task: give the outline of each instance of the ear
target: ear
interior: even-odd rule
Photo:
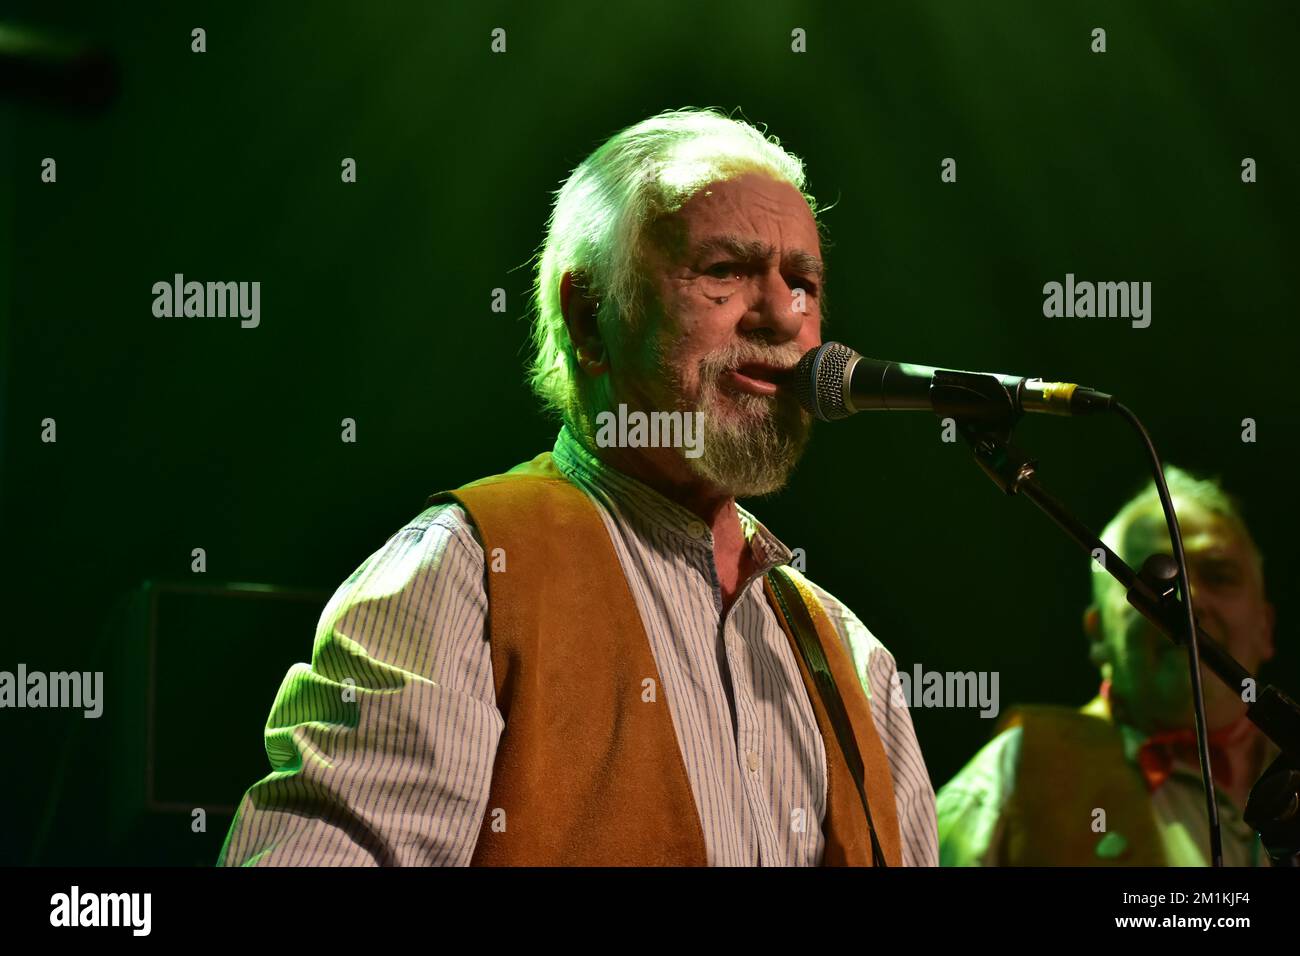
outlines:
[[[597,376],[607,371],[609,367],[608,355],[597,320],[600,298],[589,289],[586,277],[580,273],[566,272],[561,276],[560,287],[561,308],[570,340],[573,344],[580,369],[589,375]]]
[[[1084,632],[1091,642],[1099,639],[1100,633],[1100,615],[1098,607],[1094,604],[1090,604],[1083,613],[1082,622]]]
[[[1101,625],[1100,610],[1095,603],[1089,605],[1085,610],[1082,617],[1083,630],[1089,642],[1089,657],[1099,668],[1109,660],[1109,653],[1106,647]]]

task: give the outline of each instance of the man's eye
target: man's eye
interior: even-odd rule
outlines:
[[[738,263],[730,262],[723,262],[711,266],[705,270],[703,274],[709,277],[717,279],[727,279],[740,276],[741,271],[741,267]]]
[[[1190,570],[1194,571],[1202,586],[1212,589],[1227,591],[1244,584],[1244,569],[1239,563],[1232,560],[1211,557],[1192,562]]]
[[[1230,587],[1240,583],[1240,575],[1233,569],[1212,568],[1205,571],[1202,575],[1203,580],[1210,585],[1218,587]]]

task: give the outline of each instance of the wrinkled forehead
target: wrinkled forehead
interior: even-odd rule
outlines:
[[[1174,496],[1174,506],[1178,518],[1185,551],[1190,561],[1197,556],[1212,555],[1222,559],[1240,562],[1248,569],[1254,566],[1254,549],[1247,532],[1240,522],[1214,511],[1195,501]],[[1163,511],[1158,503],[1137,512],[1123,531],[1120,554],[1128,563],[1137,564],[1154,552],[1170,553],[1172,547]]]
[[[759,172],[745,172],[736,176],[712,182],[698,189],[675,210],[662,213],[646,226],[646,234],[656,250],[678,260],[721,238],[767,244],[777,241],[814,255],[820,254],[820,240],[816,221],[803,195],[792,185]]]

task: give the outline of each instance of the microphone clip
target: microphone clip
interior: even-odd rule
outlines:
[[[1010,429],[1023,415],[1023,411],[1013,399],[1007,387],[993,374],[950,370],[935,370],[930,390],[930,398],[936,414],[941,418],[953,418],[961,426],[1005,430],[1003,440],[1009,437]]]

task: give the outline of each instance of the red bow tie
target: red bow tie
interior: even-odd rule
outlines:
[[[1195,731],[1191,728],[1155,733],[1140,746],[1137,755],[1137,762],[1150,793],[1154,793],[1169,779],[1175,761],[1199,768],[1199,756]],[[1232,764],[1228,753],[1257,731],[1247,717],[1243,716],[1226,727],[1210,733],[1208,738],[1211,766],[1217,785],[1231,787],[1233,780]],[[1111,682],[1103,679],[1099,695],[1105,703],[1106,711],[1111,714]]]
[[[1182,729],[1155,734],[1143,743],[1137,752],[1137,762],[1146,782],[1148,791],[1153,793],[1165,783],[1171,774],[1175,761],[1199,768],[1199,757],[1195,730]],[[1243,717],[1233,723],[1209,734],[1209,744],[1211,767],[1217,784],[1227,787],[1233,783],[1232,763],[1229,758],[1229,751],[1234,748],[1253,731],[1253,725],[1247,718]]]

